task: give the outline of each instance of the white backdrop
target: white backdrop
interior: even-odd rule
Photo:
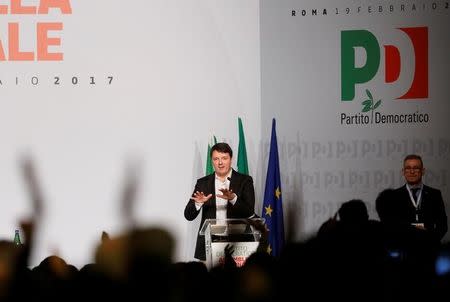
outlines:
[[[236,152],[238,141],[237,117],[243,117],[250,170],[255,179],[257,214],[261,212],[261,192],[264,188],[271,119],[276,117],[285,212],[286,217],[295,220],[295,237],[300,238],[312,234],[322,222],[333,214],[342,202],[352,198],[361,198],[368,203],[371,217],[376,218],[372,202],[382,188],[401,185],[401,160],[406,153],[415,152],[422,154],[428,171],[426,182],[441,189],[449,209],[449,113],[449,10],[447,1],[405,1],[403,10],[398,3],[377,3],[356,4],[352,1],[248,0],[129,0],[64,1],[71,4],[72,14],[64,14],[53,8],[48,15],[3,14],[0,23],[0,42],[7,59],[10,53],[8,23],[17,23],[19,27],[19,51],[36,52],[36,26],[42,22],[61,22],[62,30],[49,32],[49,37],[62,39],[48,51],[63,54],[63,61],[20,61],[0,60],[0,166],[0,237],[12,239],[18,220],[30,214],[30,203],[18,164],[19,157],[26,152],[34,157],[45,200],[44,218],[39,228],[31,265],[36,265],[50,253],[58,253],[70,263],[80,266],[92,260],[92,252],[103,230],[116,234],[123,230],[119,201],[127,160],[136,159],[140,164],[140,185],[135,215],[142,225],[160,225],[168,229],[177,240],[176,260],[192,260],[198,222],[185,222],[183,211],[196,179],[204,173],[208,139],[213,135],[229,142]],[[380,66],[375,76],[366,83],[356,85],[354,101],[341,102],[341,31],[357,29],[370,31],[376,38],[381,50]],[[414,63],[411,44],[397,28],[427,26],[428,34],[429,95],[424,99],[403,101],[395,100],[410,86]],[[427,123],[379,124],[342,124],[341,114],[360,115],[367,88],[382,105],[373,112],[392,114],[420,112],[431,117]],[[384,81],[385,71],[383,46],[391,44],[399,48],[403,63],[398,81],[388,84]],[[365,66],[364,51],[357,50],[356,66]],[[39,0],[22,0],[24,6],[38,6]]]
[[[246,136],[250,170],[255,174],[260,130],[259,11],[258,1],[164,0],[117,0],[75,1],[71,0],[72,14],[64,14],[58,9],[52,9],[48,15],[3,15],[0,24],[0,37],[4,50],[8,55],[8,23],[20,23],[20,51],[35,51],[37,22],[62,22],[63,30],[48,33],[50,37],[62,39],[59,44],[49,47],[50,52],[63,53],[63,61],[0,61],[0,137],[2,144],[0,151],[0,237],[12,239],[19,220],[30,214],[30,203],[18,164],[20,155],[27,152],[34,158],[45,199],[44,219],[38,230],[37,246],[30,264],[35,265],[51,253],[57,253],[70,263],[79,267],[92,260],[91,256],[103,230],[116,234],[123,230],[119,201],[127,159],[136,159],[140,164],[140,185],[135,214],[141,225],[163,225],[175,236],[177,244],[176,260],[192,260],[197,226],[184,220],[183,211],[196,179],[204,173],[208,139],[214,134],[220,140],[227,140],[237,152],[238,135],[237,118],[242,117]],[[22,1],[23,6],[37,6],[39,1]],[[94,76],[95,86],[89,83]],[[108,75],[114,78],[108,84]]]
[[[377,220],[374,204],[377,194],[385,188],[403,185],[401,171],[403,158],[406,154],[415,153],[422,154],[426,170],[425,183],[442,190],[448,213],[450,215],[450,192],[448,184],[450,168],[450,119],[449,87],[450,69],[450,10],[448,1],[367,1],[361,2],[349,1],[313,0],[309,1],[291,0],[271,1],[262,0],[261,5],[262,137],[267,146],[272,116],[277,118],[281,168],[285,207],[295,221],[295,238],[303,238],[313,234],[324,221],[334,215],[342,202],[355,198],[362,199],[367,203],[370,217]],[[341,86],[343,79],[341,75],[341,33],[349,30],[361,30],[370,32],[376,39],[380,52],[379,69],[368,81],[355,85],[355,98],[350,101],[342,101]],[[428,80],[425,84],[428,88],[428,96],[420,98],[399,99],[411,86],[416,64],[412,41],[398,28],[425,27],[429,38],[419,45],[428,50]],[[363,112],[362,102],[368,98],[366,90],[370,90],[375,102],[381,99],[381,105],[373,110],[374,115],[422,114],[428,116],[428,122],[384,123],[373,123],[363,124],[340,119],[342,114],[371,117],[372,112]],[[399,51],[401,59],[400,73],[397,81],[385,82],[386,69],[384,45],[394,45]],[[375,56],[356,46],[354,67],[362,68]]]

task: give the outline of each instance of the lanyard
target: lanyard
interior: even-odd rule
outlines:
[[[419,189],[419,196],[417,196],[417,201],[414,199],[413,194],[409,186],[406,186],[407,190],[409,194],[410,199],[413,205],[416,210],[416,222],[420,221],[419,220],[418,213],[418,211],[420,207],[421,199],[422,195],[423,187]]]

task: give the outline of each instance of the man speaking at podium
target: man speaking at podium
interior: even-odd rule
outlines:
[[[253,181],[252,177],[237,172],[231,168],[232,160],[232,148],[226,143],[221,142],[214,145],[211,149],[210,155],[215,172],[197,180],[194,191],[185,208],[184,215],[187,220],[192,221],[202,212],[200,229],[206,219],[248,218],[254,214],[255,197]],[[198,234],[194,258],[201,260],[206,260],[204,236]]]

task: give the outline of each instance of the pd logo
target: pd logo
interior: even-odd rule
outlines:
[[[380,46],[374,34],[367,30],[349,30],[341,32],[341,97],[342,101],[352,101],[355,96],[355,89],[356,85],[366,83],[375,77],[379,69],[381,53]],[[414,57],[415,66],[412,84],[406,93],[396,99],[419,99],[428,98],[428,27],[411,27],[398,29],[406,34],[410,41],[413,47],[415,58]],[[392,83],[398,80],[401,70],[401,55],[399,49],[393,45],[384,45],[385,63],[385,83]],[[366,61],[364,66],[358,67],[355,66],[355,47],[363,48],[366,53]]]

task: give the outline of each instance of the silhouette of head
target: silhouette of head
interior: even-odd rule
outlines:
[[[357,199],[353,199],[342,204],[338,211],[339,216],[340,220],[344,223],[355,224],[359,224],[367,222],[369,217],[366,205],[362,200]]]
[[[379,217],[380,221],[390,223],[394,222],[397,223],[405,220],[405,212],[402,210],[401,203],[396,200],[395,193],[394,189],[389,188],[384,190],[379,193],[376,199],[376,210]]]

